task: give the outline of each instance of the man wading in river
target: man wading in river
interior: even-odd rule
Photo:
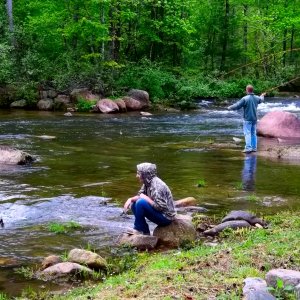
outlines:
[[[243,119],[244,117],[243,128],[245,139],[245,147],[242,153],[249,153],[257,151],[257,137],[256,133],[257,115],[257,108],[258,104],[264,101],[264,97],[266,93],[262,93],[260,96],[254,95],[254,89],[252,85],[247,85],[246,90],[247,95],[240,100],[236,103],[232,105],[227,108],[229,110],[237,110],[243,108],[244,110]]]

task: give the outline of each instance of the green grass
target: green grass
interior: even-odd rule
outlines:
[[[121,273],[114,275],[109,275],[105,281],[89,289],[75,289],[65,296],[54,296],[55,300],[87,299],[88,296],[96,300],[133,298],[141,299],[185,299],[188,295],[194,299],[242,299],[243,280],[247,277],[256,276],[263,278],[268,271],[274,268],[287,268],[300,271],[300,258],[299,254],[300,248],[299,240],[300,236],[300,212],[283,212],[274,216],[264,217],[270,223],[268,229],[244,229],[228,232],[222,237],[218,246],[212,247],[206,246],[199,242],[192,248],[188,250],[179,249],[155,253],[145,253],[131,252],[124,256],[125,268],[120,268]],[[281,299],[295,299],[294,295],[288,289],[279,285],[272,292]]]
[[[246,199],[247,199],[247,201],[251,202],[255,202],[259,201],[259,197],[258,197],[254,194],[250,194],[252,195],[248,195]]]
[[[70,232],[76,230],[82,229],[82,226],[78,223],[74,221],[70,221],[66,223],[61,223],[53,222],[49,223],[47,227],[50,232],[53,232],[57,234],[62,234]]]
[[[204,179],[199,179],[197,183],[197,187],[205,187],[206,185],[206,183]]]
[[[241,182],[236,182],[234,187],[236,188],[234,189],[241,190],[243,189],[243,183]]]
[[[9,300],[9,297],[5,294],[1,292],[0,293],[0,300]]]
[[[21,268],[17,268],[15,272],[18,274],[22,275],[24,278],[28,279],[32,279],[34,276],[34,272],[33,268],[29,267],[19,267]]]

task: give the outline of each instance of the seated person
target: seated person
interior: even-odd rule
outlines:
[[[124,211],[127,211],[130,207],[135,217],[134,225],[134,229],[140,233],[147,235],[150,235],[150,230],[145,218],[160,226],[165,226],[170,225],[176,214],[172,195],[169,188],[161,179],[157,177],[156,165],[151,163],[142,163],[137,165],[137,174],[136,176],[143,185],[137,195],[128,199],[124,205]]]

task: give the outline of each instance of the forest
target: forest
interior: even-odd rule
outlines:
[[[299,75],[300,52],[300,0],[292,0],[121,0],[6,0],[1,3],[0,14],[0,87],[2,95],[0,105],[5,106],[17,99],[24,99],[29,103],[37,101],[38,91],[42,89],[54,89],[66,94],[75,88],[86,87],[106,97],[117,97],[132,88],[148,90],[152,102],[163,102],[173,105],[187,105],[198,98],[213,98],[240,97],[243,93],[246,84],[252,83],[259,93],[293,80]]]

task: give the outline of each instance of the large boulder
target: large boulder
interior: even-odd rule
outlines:
[[[300,272],[298,271],[286,269],[271,269],[266,275],[266,281],[269,287],[270,286],[271,286],[275,288],[277,287],[277,283],[279,279],[283,281],[284,286],[290,285],[291,286],[295,287],[300,284]]]
[[[57,92],[55,90],[51,89],[47,90],[40,90],[39,92],[41,99],[47,98],[51,98],[52,99],[56,97],[57,96]]]
[[[266,281],[260,278],[251,278],[249,277],[244,280],[245,285],[243,289],[244,300],[276,300],[276,299],[273,295],[269,293]]]
[[[59,94],[54,100],[54,108],[60,110],[60,109],[64,110],[68,108],[69,107],[71,102],[70,100],[70,96],[62,94]]]
[[[195,241],[196,237],[196,231],[189,216],[181,215],[176,215],[175,219],[170,225],[166,226],[158,226],[154,229],[153,234],[155,236],[159,239],[159,243],[165,246],[173,248],[174,247],[178,247],[182,244],[186,242],[191,242]]]
[[[128,96],[123,98],[124,103],[125,102],[127,110],[133,110],[131,111],[141,110],[149,107],[150,106],[149,95],[146,91],[134,89],[133,89],[128,92]]]
[[[106,260],[99,255],[93,252],[81,249],[73,249],[69,252],[68,257],[68,261],[85,265],[91,268],[96,269],[104,269],[108,266]]]
[[[300,121],[295,114],[289,112],[279,111],[273,111],[266,114],[258,123],[257,130],[257,134],[261,136],[269,137],[284,138],[300,138]]]
[[[34,158],[29,154],[20,150],[7,146],[3,145],[0,145],[0,164],[8,164],[21,165],[30,163],[34,161]]]
[[[53,99],[47,98],[45,99],[39,100],[37,104],[37,108],[40,110],[46,111],[53,110],[54,106],[54,102]]]
[[[119,106],[113,101],[109,99],[101,99],[103,100],[99,100],[96,104],[96,106],[95,110],[104,113],[114,113],[119,111]]]
[[[18,109],[21,108],[19,109],[24,109],[27,105],[26,100],[24,99],[16,101],[15,101],[10,104],[10,108]]]
[[[125,112],[127,111],[126,104],[124,101],[125,100],[120,99],[116,99],[118,100],[115,100],[115,102],[118,106],[120,112]]]
[[[129,97],[128,98],[127,96],[122,99],[125,103],[126,105],[126,109],[129,111],[134,111],[141,110],[145,108],[145,105],[137,100],[133,98]]]
[[[133,89],[128,92],[128,96],[139,101],[139,102],[144,104],[144,107],[149,107],[150,103],[149,100],[149,96],[148,92],[147,92],[143,90]]]
[[[100,99],[99,95],[94,94],[86,88],[81,88],[83,89],[75,89],[70,93],[70,97],[71,101],[75,103],[79,101],[80,100],[90,101],[94,100],[98,101]]]

